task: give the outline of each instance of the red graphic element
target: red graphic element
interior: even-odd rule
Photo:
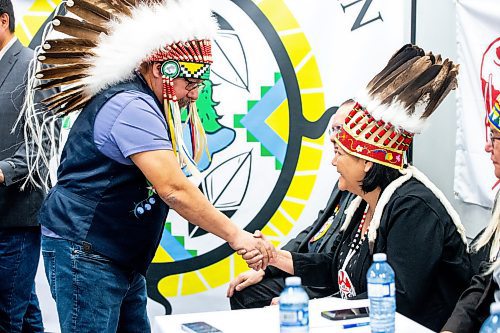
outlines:
[[[485,130],[487,130],[488,125],[488,121],[487,117],[494,104],[497,97],[500,93],[500,36],[489,45],[483,55],[480,72],[481,78],[481,83],[485,112],[484,122],[485,124]],[[486,140],[487,138],[487,131],[485,131]]]
[[[348,299],[353,297],[356,296],[356,293],[349,276],[347,272],[343,269],[338,271],[338,282],[340,294],[343,299]]]

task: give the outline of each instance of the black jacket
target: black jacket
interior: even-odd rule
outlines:
[[[487,244],[476,253],[471,254],[471,261],[479,264],[468,288],[464,291],[456,305],[451,316],[446,323],[442,330],[457,333],[479,332],[481,326],[490,313],[489,305],[494,302],[494,293],[498,288],[492,277],[492,274],[484,275],[489,267],[488,259],[491,244]],[[480,237],[482,232],[478,234],[473,242]]]
[[[338,189],[338,182],[333,190],[325,208],[319,211],[317,218],[311,225],[302,231],[294,238],[281,248],[290,252],[305,253],[309,253],[309,242],[319,231],[330,217],[334,216],[332,224],[323,237],[319,240],[320,244],[315,248],[316,253],[330,253],[336,245],[334,244],[340,229],[342,216],[344,216],[344,211],[355,196],[348,192],[343,192]],[[333,294],[334,290],[329,286],[304,286],[308,292],[310,297],[324,297]],[[282,277],[290,276],[289,274],[273,266],[268,266],[265,271],[265,278]],[[338,206],[338,212],[334,212]]]
[[[25,227],[32,227],[38,225],[36,217],[38,210],[43,199],[43,192],[28,186],[26,190],[20,191],[20,180],[27,176],[27,164],[22,125],[17,127],[16,131],[11,135],[11,131],[22,107],[24,99],[27,74],[29,63],[33,56],[33,51],[23,46],[17,40],[9,49],[0,61],[0,166],[5,178],[4,184],[0,184],[0,228]]]
[[[305,253],[309,253],[309,242],[323,226],[328,219],[334,215],[334,210],[339,205],[339,209],[331,226],[321,240],[321,244],[317,248],[316,252],[331,252],[335,240],[340,228],[340,220],[344,214],[344,212],[350,202],[355,196],[348,192],[343,192],[338,189],[338,182],[332,192],[325,208],[319,211],[316,220],[308,227],[300,232],[296,237],[292,239],[286,244],[281,249],[292,252]],[[288,274],[273,266],[268,266],[265,272],[267,277],[283,276]]]
[[[494,294],[496,286],[491,274],[485,276],[485,275],[478,274],[473,277],[470,286],[461,296],[452,314],[442,329],[444,331],[450,331],[456,333],[460,333],[479,332],[481,325],[489,315],[489,310],[490,304],[494,302]]]
[[[466,251],[466,247],[453,222],[444,207],[432,192],[416,179],[412,178],[395,191],[383,211],[373,253],[382,252],[387,253],[388,261],[396,273],[396,293],[397,311],[431,329],[439,330],[451,313],[461,293],[468,286],[472,273],[469,256]],[[304,285],[321,286],[334,286],[338,291],[337,274],[339,268],[335,264],[339,255],[337,246],[333,253],[321,254],[292,253],[295,273],[302,278]],[[351,278],[358,295],[366,296],[366,274],[372,260],[367,248],[364,259],[360,259]],[[364,207],[363,203],[354,215],[349,227],[339,235],[341,242],[345,242],[354,229],[358,226]]]

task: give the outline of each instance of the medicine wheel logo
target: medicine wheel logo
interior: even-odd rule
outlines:
[[[214,60],[210,81],[206,81],[200,93],[197,105],[207,135],[209,156],[204,156],[199,165],[204,177],[197,185],[212,203],[235,223],[250,232],[260,229],[277,247],[301,215],[312,192],[320,165],[324,140],[323,134],[332,112],[325,112],[323,88],[317,63],[307,38],[290,10],[282,0],[213,0],[212,4],[221,29],[213,44]],[[181,302],[183,297],[195,295],[223,286],[240,273],[248,269],[245,263],[223,240],[188,223],[171,210],[155,257],[147,274],[148,296],[164,306],[170,314],[177,298]],[[36,11],[46,13],[45,19],[60,1],[36,0],[21,22],[21,41],[25,44],[40,34],[44,22]]]
[[[282,0],[251,1],[247,0],[223,1],[212,1],[221,30],[213,44],[214,58],[211,79],[201,91],[197,104],[208,138],[210,157],[204,158],[200,164],[204,178],[198,186],[213,204],[240,226],[250,232],[259,229],[278,246],[301,215],[313,188],[320,162],[324,139],[323,134],[331,114],[325,112],[323,89],[317,63],[307,39],[290,10]],[[222,286],[248,267],[222,240],[189,224],[170,211],[159,249],[148,272],[148,296],[166,306],[167,313],[171,313],[175,298],[198,294]]]

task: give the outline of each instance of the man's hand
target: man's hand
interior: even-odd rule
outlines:
[[[228,297],[232,297],[235,290],[240,291],[250,286],[261,282],[265,274],[263,270],[256,271],[254,270],[250,270],[240,274],[234,279],[230,283],[226,295]]]
[[[246,262],[249,268],[251,268],[257,271],[261,269],[265,269],[268,265],[264,266],[263,263],[258,256],[259,252],[256,250],[248,252],[244,251],[238,251],[238,254],[242,256],[242,257]],[[272,256],[267,264],[271,264],[275,262],[277,257],[277,252],[273,245],[266,239],[260,230],[256,230],[253,235],[256,238],[260,238],[272,247],[273,252],[273,256]]]
[[[232,248],[236,250],[239,255],[244,255],[244,258],[250,268],[256,270],[265,269],[270,261],[276,258],[276,250],[272,244],[264,238],[260,231],[256,231],[255,236],[245,231],[240,231],[235,240],[228,243]]]
[[[2,170],[0,168],[0,184],[3,184],[5,180]]]

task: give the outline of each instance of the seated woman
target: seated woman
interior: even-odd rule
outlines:
[[[483,251],[487,254],[479,274],[475,275],[466,291],[462,294],[452,314],[441,331],[443,332],[450,333],[457,333],[478,332],[482,324],[489,315],[489,307],[492,302],[500,300],[499,283],[500,285],[500,262],[498,255],[500,248],[500,192],[497,192],[490,221],[487,227],[481,234],[478,240],[473,245],[473,250],[481,255]],[[500,94],[488,117],[490,130],[490,139],[485,146],[485,152],[490,153],[494,168],[495,176],[500,180]]]
[[[404,153],[410,145],[413,135],[421,130],[427,118],[456,83],[457,68],[448,60],[442,61],[439,55],[426,54],[419,47],[406,45],[393,56],[384,70],[368,84],[366,97],[357,99],[340,130],[334,131],[331,137],[336,153],[332,163],[340,174],[339,189],[346,190],[358,195],[346,211],[337,246],[328,254],[304,254],[279,250],[277,258],[271,264],[287,272],[301,277],[305,286],[335,286],[343,298],[367,297],[366,275],[374,253],[384,252],[395,272],[397,311],[433,330],[440,329],[450,314],[461,292],[466,288],[472,275],[465,234],[458,215],[442,193],[435,185],[413,166],[404,167]]]

